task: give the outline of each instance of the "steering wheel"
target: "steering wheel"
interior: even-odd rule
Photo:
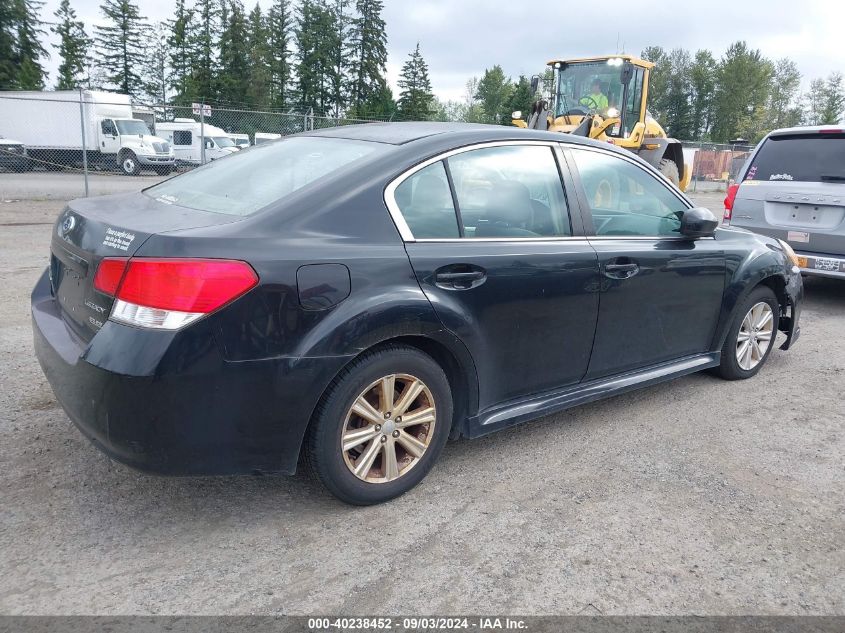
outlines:
[[[579,99],[579,103],[583,106],[589,108],[587,109],[598,111],[600,106],[598,104],[591,96],[587,95]]]

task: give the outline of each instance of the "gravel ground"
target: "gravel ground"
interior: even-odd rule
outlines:
[[[417,614],[421,613],[616,614],[845,614],[845,459],[843,391],[845,384],[845,283],[808,280],[802,339],[791,352],[775,351],[763,372],[753,380],[730,383],[702,374],[586,406],[478,440],[449,443],[431,475],[409,495],[377,508],[359,509],[339,504],[305,476],[165,479],[142,475],[110,461],[83,439],[58,406],[33,356],[29,318],[28,293],[47,261],[50,226],[61,202],[0,202],[0,500],[0,614],[233,614],[270,613]],[[699,200],[719,210],[719,194]]]

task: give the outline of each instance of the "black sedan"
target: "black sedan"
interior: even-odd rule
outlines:
[[[718,225],[710,211],[698,208],[638,157],[608,145],[566,135],[493,126],[409,123],[355,126],[316,131],[265,144],[133,194],[73,201],[59,217],[53,232],[50,265],[31,294],[36,354],[58,399],[79,429],[110,457],[140,469],[161,474],[293,473],[303,453],[323,483],[339,498],[358,505],[385,501],[410,489],[427,474],[448,438],[479,436],[582,403],[707,369],[729,379],[750,378],[762,368],[781,330],[786,350],[796,338],[803,289],[794,254],[786,243]]]

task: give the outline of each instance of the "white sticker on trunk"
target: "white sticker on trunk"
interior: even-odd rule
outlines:
[[[809,233],[805,232],[789,231],[787,237],[787,241],[793,242],[797,242],[808,243],[810,237]]]
[[[130,233],[126,231],[115,230],[110,227],[106,229],[105,238],[102,243],[103,246],[114,248],[121,251],[127,251],[129,247],[135,238],[135,234]]]

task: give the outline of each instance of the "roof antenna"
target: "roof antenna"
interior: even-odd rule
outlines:
[[[620,37],[620,33],[618,30],[617,34],[616,49],[616,51],[615,51],[618,56],[619,53],[619,45]]]

